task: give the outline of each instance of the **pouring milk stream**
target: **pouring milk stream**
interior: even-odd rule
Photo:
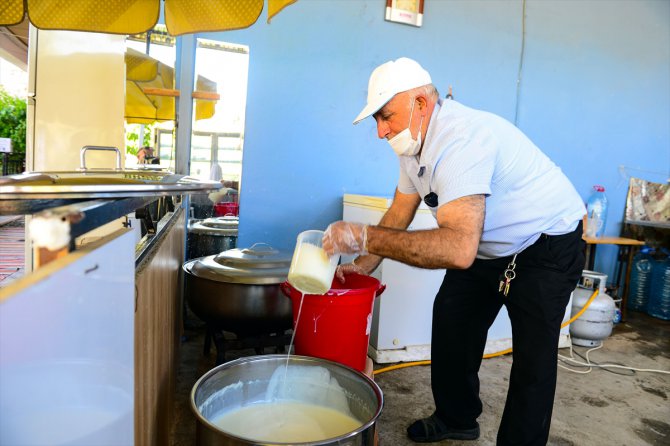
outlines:
[[[287,356],[286,368],[288,369],[288,364],[299,321],[305,294],[324,294],[328,292],[331,286],[340,257],[339,255],[328,256],[322,247],[323,231],[315,230],[309,230],[299,233],[288,275],[288,281],[294,288],[302,293],[298,312]]]
[[[323,231],[315,230],[309,230],[299,233],[288,275],[288,281],[294,288],[302,293],[297,317],[289,349],[289,355],[296,333],[305,294],[324,294],[328,292],[331,286],[340,258],[339,254],[328,257],[322,246]]]

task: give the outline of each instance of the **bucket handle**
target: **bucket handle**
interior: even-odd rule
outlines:
[[[281,290],[285,296],[290,298],[291,296],[291,288],[287,282],[281,282],[279,286]]]
[[[326,293],[327,296],[339,296],[347,294],[348,290],[331,290]],[[383,284],[379,286],[379,287],[375,292],[375,297],[379,297],[385,290],[387,285]]]

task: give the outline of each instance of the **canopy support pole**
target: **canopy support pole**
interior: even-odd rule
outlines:
[[[195,36],[192,34],[177,37],[176,84],[176,88],[181,94],[176,99],[176,117],[175,122],[176,134],[175,157],[175,170],[177,174],[189,175],[190,171],[191,139],[192,126],[193,104],[192,96],[194,87],[195,55]]]

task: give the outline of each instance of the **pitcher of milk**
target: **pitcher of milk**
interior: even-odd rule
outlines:
[[[330,289],[340,257],[339,254],[328,257],[322,247],[322,239],[325,232],[317,230],[310,230],[302,232],[298,235],[297,242],[288,274],[288,282],[296,289],[306,294],[325,294]]]

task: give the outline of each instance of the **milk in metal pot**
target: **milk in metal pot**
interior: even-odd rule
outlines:
[[[353,432],[365,423],[353,415],[350,409],[347,394],[336,379],[326,368],[294,365],[282,366],[276,368],[267,384],[263,398],[251,403],[215,415],[209,419],[213,425],[227,433],[257,442],[282,443],[300,443],[321,441],[338,437]],[[235,401],[235,393],[244,392],[241,381],[219,391],[222,398]]]
[[[329,439],[351,432],[360,427],[362,423],[351,416],[331,408],[295,401],[278,401],[267,403],[258,403],[246,406],[238,410],[227,412],[211,422],[217,427],[233,435],[258,441],[287,443],[306,442],[311,442]]]

